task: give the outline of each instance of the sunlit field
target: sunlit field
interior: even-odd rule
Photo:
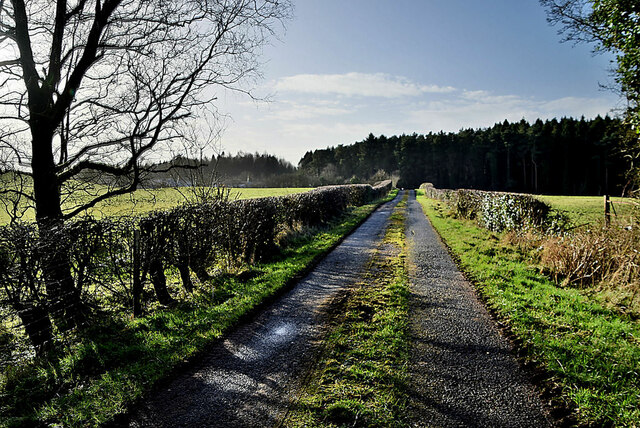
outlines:
[[[150,211],[168,209],[193,200],[195,199],[191,188],[184,188],[165,188],[150,190],[139,190],[130,195],[125,195],[105,201],[92,210],[89,210],[89,214],[98,217],[132,215],[139,215]],[[309,188],[229,188],[229,199],[247,199],[274,196],[281,196],[294,193],[304,192],[310,190]]]
[[[603,221],[604,217],[604,201],[603,196],[563,196],[533,195],[537,198],[549,204],[555,209],[563,211],[568,215],[575,226],[579,226],[587,224],[591,224]],[[611,199],[614,203],[611,212],[612,219],[616,219],[620,222],[625,223],[631,223],[631,219],[634,213],[637,214],[638,208],[638,201],[632,198],[612,197]]]
[[[96,207],[87,210],[87,214],[100,218],[113,216],[114,217],[143,214],[151,211],[169,209],[195,199],[193,189],[185,187],[181,188],[164,188],[148,190],[139,190],[131,194],[118,196],[99,203]],[[279,196],[307,191],[311,188],[229,188],[229,199],[246,199],[273,196]],[[0,224],[5,224],[9,222],[10,218],[7,212],[0,206]],[[23,221],[31,221],[35,219],[34,211],[30,209],[24,214]],[[73,198],[77,201],[86,197],[82,195]],[[69,201],[64,206],[68,207],[73,202]]]

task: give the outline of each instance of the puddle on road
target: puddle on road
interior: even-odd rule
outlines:
[[[284,337],[291,334],[294,330],[294,326],[291,324],[284,324],[280,326],[273,330],[273,335],[277,337]]]
[[[224,343],[225,348],[233,355],[237,358],[245,362],[253,362],[259,360],[266,360],[276,351],[280,352],[279,348],[294,341],[300,330],[299,326],[291,322],[284,323],[280,322],[271,327],[266,328],[266,331],[262,329],[252,339],[249,344],[233,343],[227,340]]]

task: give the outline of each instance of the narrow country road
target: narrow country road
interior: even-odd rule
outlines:
[[[309,369],[314,362],[330,315],[331,304],[349,287],[359,281],[383,235],[391,212],[401,197],[402,192],[395,200],[383,205],[294,288],[260,313],[250,322],[239,327],[218,343],[198,366],[179,376],[166,387],[139,405],[124,426],[135,427],[267,427],[277,425],[286,414],[288,407],[295,402]],[[410,315],[411,360],[409,366],[410,421],[416,427],[548,427],[552,425],[534,387],[529,383],[512,354],[511,344],[501,334],[470,284],[465,280],[427,219],[412,190],[408,201],[406,229],[411,286]]]
[[[272,426],[282,418],[304,379],[304,374],[315,358],[318,343],[322,336],[326,324],[328,303],[337,298],[341,291],[358,281],[367,263],[382,237],[390,214],[400,197],[384,204],[334,250],[306,277],[293,289],[259,314],[250,322],[238,328],[214,347],[208,356],[195,368],[177,378],[167,387],[141,404],[126,425],[136,427],[261,427]]]
[[[470,284],[465,280],[424,214],[412,191],[409,199],[407,215],[407,231],[411,280],[410,325],[412,344],[410,365],[412,413],[415,426],[442,427],[476,426],[481,427],[547,427],[552,425],[535,390],[521,371],[511,352],[511,345],[501,334]]]

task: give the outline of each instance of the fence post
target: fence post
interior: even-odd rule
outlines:
[[[133,282],[132,286],[133,302],[133,313],[134,317],[138,317],[142,315],[141,299],[142,289],[140,266],[141,266],[140,259],[140,230],[136,227],[134,230],[133,257]]]
[[[605,219],[604,217],[605,222],[605,226],[607,229],[610,225],[610,199],[609,195],[604,195],[604,213]]]

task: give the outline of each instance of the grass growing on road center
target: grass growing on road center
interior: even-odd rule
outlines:
[[[312,374],[310,383],[303,395],[283,425],[292,427],[380,426],[389,427],[402,425],[407,400],[403,392],[407,374],[406,363],[408,359],[408,280],[405,264],[405,242],[404,227],[407,196],[395,209],[383,241],[383,245],[373,257],[368,273],[363,282],[350,291],[332,330],[325,340],[325,350]]]
[[[549,375],[545,383],[558,403],[573,410],[572,416],[578,424],[593,426],[640,426],[640,321],[605,307],[576,289],[558,287],[551,280],[540,274],[536,266],[530,266],[526,255],[519,252],[517,248],[501,240],[501,236],[479,228],[473,222],[451,218],[442,203],[427,199],[422,195],[418,198],[433,225],[458,259],[460,267],[471,277],[488,304],[508,326],[518,339],[527,360],[544,368]]]

